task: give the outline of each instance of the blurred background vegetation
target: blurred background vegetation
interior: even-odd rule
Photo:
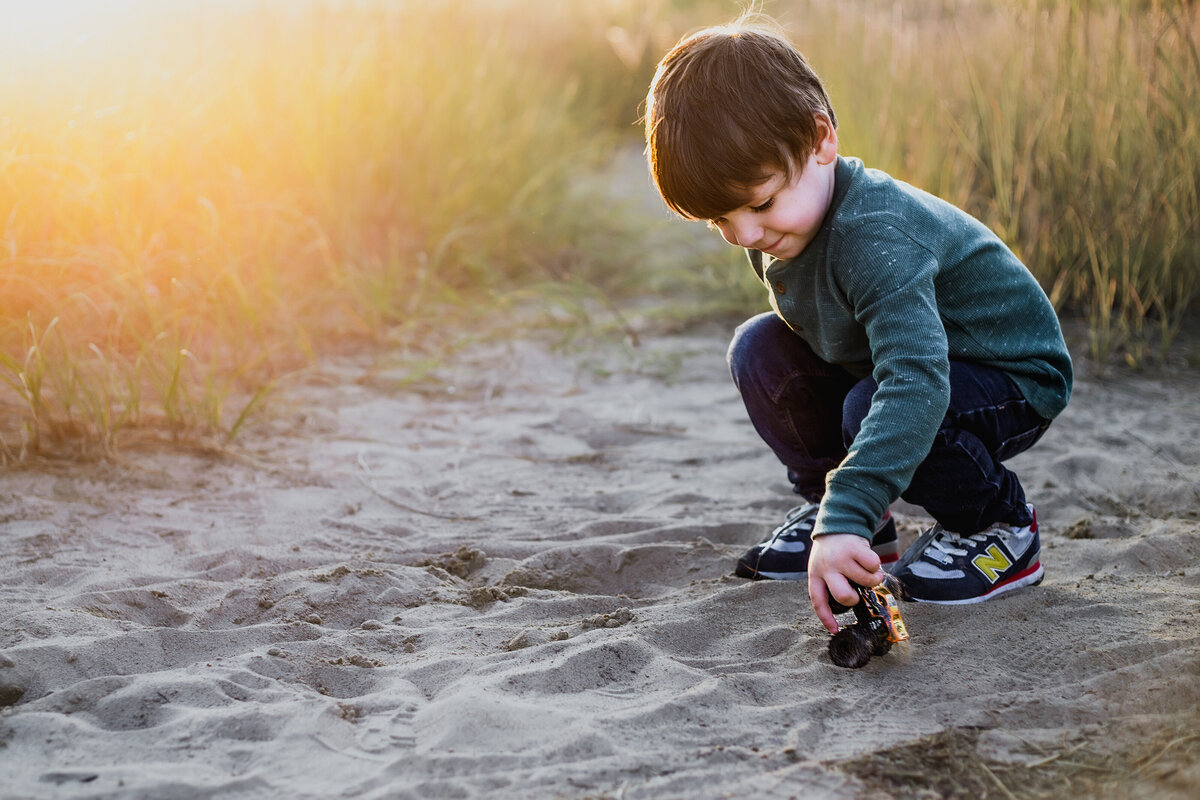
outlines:
[[[60,2],[7,11],[0,33],[0,463],[36,454],[104,455],[134,435],[233,438],[263,403],[275,381],[343,348],[381,345],[418,355],[508,309],[523,309],[516,319],[591,329],[608,325],[636,336],[634,317],[695,320],[765,308],[742,256],[699,226],[674,222],[652,197],[638,157],[640,103],[658,58],[684,33],[737,16],[743,5],[715,0],[212,0]],[[826,81],[839,117],[842,151],[955,202],[993,226],[1029,266],[1062,313],[1086,322],[1088,355],[1098,363],[1163,364],[1200,291],[1200,12],[1191,1],[767,0],[760,9],[780,20]]]

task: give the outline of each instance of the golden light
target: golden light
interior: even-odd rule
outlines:
[[[63,52],[83,44],[98,31],[111,25],[134,10],[137,0],[114,0],[106,3],[93,0],[0,0],[0,46],[9,54],[37,54],[46,55]]]

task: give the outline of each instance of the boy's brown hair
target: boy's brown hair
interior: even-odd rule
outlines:
[[[825,114],[836,129],[836,118],[824,86],[803,57],[781,34],[751,21],[740,20],[729,25],[706,29],[681,40],[660,62],[647,95],[645,123],[648,156],[655,185],[670,209],[689,219],[714,219],[747,203],[753,187],[767,178],[772,170],[783,171],[789,178],[805,164],[820,138],[814,115]]]

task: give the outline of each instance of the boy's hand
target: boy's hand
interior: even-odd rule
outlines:
[[[831,634],[838,632],[838,626],[828,601],[829,594],[842,605],[852,607],[858,603],[859,597],[851,582],[866,587],[875,586],[884,579],[879,556],[872,550],[868,539],[854,534],[826,534],[814,538],[808,564],[810,600],[818,618]]]

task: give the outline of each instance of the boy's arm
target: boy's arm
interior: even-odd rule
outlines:
[[[827,488],[813,534],[853,533],[869,540],[884,513],[910,482],[915,471],[927,455],[949,405],[949,358],[947,337],[938,309],[934,286],[939,264],[934,255],[899,229],[884,222],[870,222],[843,234],[833,272],[844,303],[866,332],[877,386],[867,413],[845,459],[827,478]]]
[[[938,264],[933,255],[898,229],[878,222],[862,227],[840,253],[841,268],[837,272],[847,305],[867,333],[877,390],[848,455],[827,480],[827,488],[816,523],[809,563],[809,595],[815,612],[826,629],[835,634],[838,626],[828,603],[829,596],[850,607],[858,599],[851,583],[872,587],[883,580],[879,557],[870,549],[871,536],[887,508],[908,485],[916,469],[928,453],[949,404],[949,363],[948,342],[934,293]]]

